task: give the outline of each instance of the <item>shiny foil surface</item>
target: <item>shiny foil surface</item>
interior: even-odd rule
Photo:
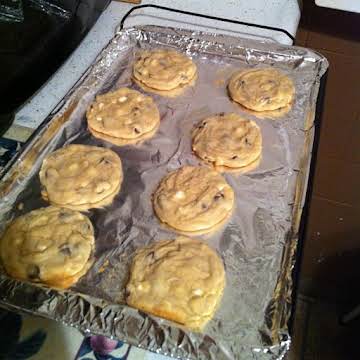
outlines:
[[[109,147],[120,155],[123,164],[124,180],[121,190],[111,205],[103,209],[89,210],[87,214],[95,227],[96,247],[92,269],[73,287],[65,292],[11,279],[0,268],[0,305],[9,309],[48,317],[78,328],[85,333],[102,334],[156,352],[182,359],[281,359],[291,343],[287,324],[291,311],[292,271],[296,251],[299,221],[305,192],[314,131],[313,123],[320,79],[329,64],[323,56],[307,49],[260,42],[220,35],[151,26],[120,30],[90,68],[49,118],[47,118],[16,160],[9,167],[0,185],[1,202],[0,213],[1,233],[11,219],[47,204],[41,197],[38,173],[44,156],[69,142]],[[244,174],[228,173],[224,175],[236,193],[236,206],[228,223],[217,232],[198,237],[217,250],[225,264],[227,284],[221,304],[213,319],[202,334],[191,332],[163,319],[148,315],[125,305],[125,287],[129,273],[129,264],[136,248],[157,240],[174,238],[177,234],[160,223],[154,214],[151,201],[151,195],[164,175],[186,164],[197,165],[202,163],[191,151],[191,131],[194,125],[204,118],[220,112],[236,112],[256,122],[261,128],[263,139],[263,150],[260,164],[256,169]],[[132,63],[140,49],[174,48],[192,57],[198,68],[198,81],[180,97],[169,98],[149,93],[158,105],[161,115],[161,127],[153,138],[139,145],[119,147],[92,137],[87,128],[85,113],[96,94],[127,86],[142,91],[131,80]],[[271,65],[289,75],[295,83],[296,99],[290,111],[280,116],[261,117],[257,114],[246,111],[228,98],[226,86],[233,71],[246,68],[259,68]]]

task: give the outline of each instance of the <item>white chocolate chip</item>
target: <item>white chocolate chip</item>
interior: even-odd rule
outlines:
[[[144,282],[140,282],[137,287],[138,290],[146,292],[150,292],[149,291],[151,287],[149,282],[147,281],[142,281]]]
[[[79,167],[78,163],[71,163],[68,168],[70,170],[68,171],[73,171],[78,169]]]
[[[123,103],[121,102],[125,102],[127,99],[127,97],[125,96],[121,96],[123,97],[118,98],[118,102]]]
[[[181,199],[185,197],[185,193],[182,191],[178,191],[175,193],[175,197],[179,199]]]
[[[99,107],[100,111],[104,106],[104,103],[99,103]]]
[[[198,296],[202,296],[204,292],[203,291],[203,290],[199,288],[192,291],[192,293],[193,295]]]
[[[97,121],[102,121],[102,117],[98,116],[96,118]]]

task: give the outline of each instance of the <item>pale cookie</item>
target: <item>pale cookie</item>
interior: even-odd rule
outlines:
[[[99,136],[109,137],[117,139],[125,145],[140,141],[148,136],[149,133],[153,134],[158,127],[160,122],[160,116],[158,108],[151,97],[142,94],[138,91],[126,88],[121,88],[116,91],[97,96],[94,102],[87,111],[87,118],[89,129],[93,134],[100,134]]]
[[[120,189],[123,178],[121,161],[118,155],[113,151],[109,149],[100,147],[84,145],[73,144],[57,150],[46,157],[42,164],[40,172],[40,181],[42,185],[42,194],[43,198],[52,204],[76,210],[86,210],[92,208],[99,208],[110,204]]]
[[[215,171],[206,167],[199,167],[185,166],[168,174],[160,183],[153,196],[153,204],[155,212],[159,219],[171,227],[184,232],[197,232],[195,234],[211,232],[220,223],[229,217],[234,205],[234,194],[233,190],[223,177]]]
[[[0,242],[0,253],[1,259],[7,273],[15,278],[40,283],[59,288],[67,288],[76,282],[80,277],[84,275],[91,265],[94,248],[94,233],[92,224],[87,217],[76,211],[50,206],[50,207],[38,209],[17,218],[10,224]]]
[[[245,167],[252,163],[260,157],[262,146],[262,139],[260,129],[255,122],[245,119],[234,113],[222,114],[209,117],[199,123],[194,129],[192,133],[192,148],[199,157],[209,163],[213,164],[215,167],[220,166],[224,166],[232,168],[240,168]]]
[[[174,240],[163,240],[137,250],[131,268],[131,273],[127,288],[127,304],[141,310],[176,322],[195,331],[202,330],[206,324],[213,316],[221,300],[225,285],[225,273],[222,261],[215,251],[202,242],[185,237],[179,237]]]
[[[241,71],[236,73],[232,76],[228,85],[229,94],[232,99],[250,110],[259,111],[277,110],[287,106],[293,102],[295,92],[295,88],[293,82],[288,76],[273,68],[267,68],[263,69],[254,69]]]
[[[154,51],[144,51],[134,65],[133,70],[133,77],[140,82],[150,88],[158,90],[172,90],[190,83],[195,76],[196,72],[196,66],[190,58],[174,50],[163,49],[159,49]]]

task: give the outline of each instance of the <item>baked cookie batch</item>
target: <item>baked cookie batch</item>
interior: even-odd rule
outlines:
[[[235,205],[235,196],[233,190],[221,173],[234,170],[246,171],[255,168],[261,159],[262,145],[261,130],[256,123],[235,113],[222,113],[213,115],[197,123],[192,131],[192,151],[203,162],[202,166],[183,166],[165,176],[154,191],[151,199],[155,215],[167,227],[181,234],[173,239],[157,241],[136,251],[133,259],[127,286],[127,301],[129,305],[144,311],[176,322],[195,331],[200,331],[213,316],[221,300],[225,285],[225,272],[222,260],[216,252],[203,242],[189,237],[214,231],[228,220]],[[85,274],[92,264],[95,245],[94,229],[87,216],[79,212],[110,205],[120,190],[123,179],[121,159],[116,152],[104,147],[74,144],[56,150],[44,158],[40,171],[41,195],[50,205],[30,212],[15,219],[7,228],[0,242],[0,256],[6,272],[15,278],[39,283],[58,288],[67,288],[74,284]],[[151,97],[129,88],[120,88],[115,91],[98,95],[87,111],[86,115],[89,132],[95,137],[117,146],[134,145],[151,138],[157,131],[160,125],[160,115],[157,105]],[[144,91],[170,97],[179,95],[196,82],[197,68],[190,58],[174,50],[159,49],[154,51],[144,51],[133,64],[132,80]],[[249,110],[261,112],[283,109],[291,106],[295,95],[295,88],[292,79],[272,67],[235,72],[228,83],[228,93],[231,99]]]

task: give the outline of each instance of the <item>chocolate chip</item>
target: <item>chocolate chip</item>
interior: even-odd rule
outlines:
[[[242,79],[239,83],[241,87],[245,85],[245,81],[243,80]]]
[[[230,159],[234,159],[234,160],[238,158],[238,157],[239,156],[235,155]]]
[[[110,164],[111,162],[107,159],[103,157],[103,159],[102,157],[99,161],[99,164],[103,164],[102,163],[106,164]]]
[[[59,248],[60,253],[64,255],[65,256],[69,256],[69,258],[72,254],[71,250],[68,244],[62,244]]]
[[[71,217],[72,217],[72,213],[66,211],[66,210],[62,210],[60,211],[58,216],[59,220],[65,220]]]
[[[153,259],[155,258],[155,252],[154,251],[150,251],[152,252],[148,253],[147,257]]]
[[[52,176],[54,176],[54,171],[51,167],[50,169],[47,169],[45,173],[45,177],[48,178]]]
[[[214,196],[214,200],[217,201],[222,198],[225,198],[224,194],[221,192],[219,192]]]
[[[138,116],[140,112],[140,108],[138,107],[134,107],[132,111],[132,112],[134,116]]]
[[[222,112],[218,114],[220,115],[218,116],[222,117],[226,114],[223,112]]]
[[[198,129],[200,129],[204,128],[207,124],[208,123],[204,121],[204,122],[201,123],[198,127]]]
[[[141,132],[139,129],[135,128],[134,127],[134,131],[136,134],[140,134]]]
[[[245,138],[245,144],[247,145],[251,145],[251,144],[248,139],[249,138]]]
[[[206,210],[208,208],[207,204],[203,203],[202,204],[201,206],[203,210]]]
[[[91,231],[91,227],[88,223],[84,223],[82,226],[82,230],[85,232],[89,232]]]
[[[37,279],[39,279],[40,273],[40,268],[36,265],[32,264],[27,267],[27,272],[28,278],[32,280]]]

